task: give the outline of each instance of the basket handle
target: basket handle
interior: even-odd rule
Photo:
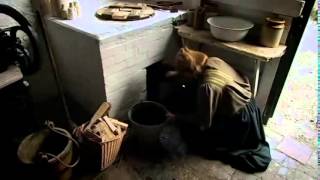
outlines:
[[[55,159],[61,163],[64,166],[68,168],[72,168],[76,166],[79,162],[80,160],[80,156],[79,154],[75,162],[71,164],[67,164],[60,159],[60,158],[55,155],[50,153],[46,153],[40,152],[41,158],[44,159],[48,160],[49,158],[50,157]],[[46,121],[45,123],[50,130],[69,139],[74,143],[78,150],[80,149],[80,147],[78,143],[75,139],[70,136],[68,136],[63,133],[61,128],[59,128],[55,127],[53,122],[51,121]]]

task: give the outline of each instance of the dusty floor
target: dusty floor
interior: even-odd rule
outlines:
[[[212,180],[219,179],[230,179],[234,180],[239,179],[247,180],[256,179],[270,179],[275,180],[279,179],[300,180],[317,179],[318,175],[317,162],[317,131],[316,127],[317,95],[316,91],[317,79],[317,63],[316,24],[309,23],[291,69],[281,96],[274,116],[265,128],[266,136],[271,148],[272,161],[267,170],[263,173],[247,174],[232,168],[218,161],[207,160],[196,156],[188,156],[184,158],[156,163],[142,160],[130,159],[123,161],[96,176],[95,179],[100,179],[104,180],[111,179],[141,179],[152,180],[161,179],[165,180],[184,179],[188,180],[197,179],[208,179]],[[303,164],[279,150],[279,144],[283,142],[287,138],[292,138],[301,144],[306,150],[299,149],[298,152],[305,154],[309,147],[312,152],[311,156],[307,157],[307,162]],[[92,179],[88,176],[83,179]],[[314,40],[314,45],[310,42]]]

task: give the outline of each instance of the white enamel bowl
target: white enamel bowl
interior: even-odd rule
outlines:
[[[242,39],[246,36],[248,32],[254,25],[252,22],[239,18],[228,16],[214,16],[216,17],[211,17],[207,19],[208,24],[209,23],[210,27],[210,31],[213,36],[217,39],[224,41],[238,41]]]

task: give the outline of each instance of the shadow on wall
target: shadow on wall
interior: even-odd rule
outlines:
[[[58,95],[56,86],[51,65],[50,64],[49,57],[46,49],[45,42],[41,33],[41,29],[37,20],[36,15],[32,8],[31,0],[0,0],[0,4],[5,4],[10,6],[14,8],[24,15],[28,20],[38,35],[39,42],[38,46],[40,54],[40,58],[41,66],[39,70],[35,73],[29,76],[24,77],[29,83],[30,92],[33,100],[35,104],[35,110],[38,118],[42,119],[46,118],[40,112],[39,107],[43,106],[43,103],[50,101],[56,101],[49,104],[56,103],[62,106],[62,105],[57,97]],[[16,24],[14,20],[4,14],[0,14],[0,28],[10,27]],[[55,113],[48,111],[49,115]],[[51,107],[46,107],[49,109]]]

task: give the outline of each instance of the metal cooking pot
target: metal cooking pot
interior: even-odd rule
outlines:
[[[159,137],[160,133],[165,125],[168,123],[168,116],[167,118],[168,111],[164,106],[156,102],[150,101],[144,101],[135,105],[130,109],[128,113],[129,121],[134,132],[134,134],[140,143],[151,146],[160,144],[159,143]]]

